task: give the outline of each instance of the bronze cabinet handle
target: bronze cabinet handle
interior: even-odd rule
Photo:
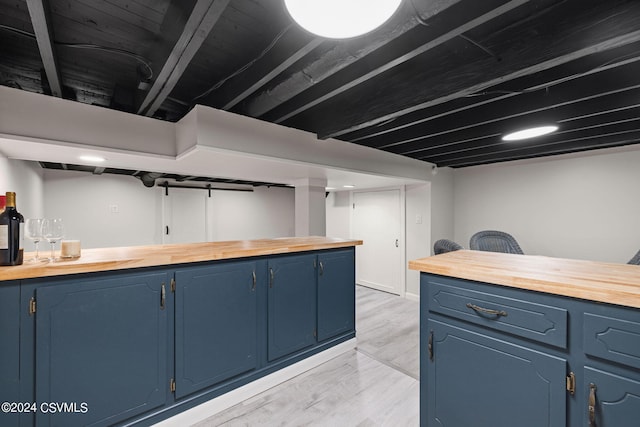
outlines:
[[[166,299],[166,294],[165,283],[162,283],[161,286],[161,297],[160,306],[161,310],[163,310],[165,309]]]
[[[589,394],[588,409],[589,427],[597,427],[595,417],[596,419],[596,392],[597,388],[594,383],[590,383],[589,386],[590,390]]]
[[[256,285],[257,279],[255,269],[252,273],[252,291],[255,291],[256,287]]]
[[[509,315],[508,314],[507,312],[503,310],[499,310],[489,309],[478,306],[471,303],[466,303],[466,307],[470,308],[475,311],[478,312],[486,314],[493,315],[500,317],[501,316],[505,317]]]
[[[324,267],[323,262],[319,262],[319,266],[320,270],[319,269],[319,274],[322,275],[324,274]]]
[[[270,288],[273,288],[274,280],[274,272],[272,268],[269,268],[270,276]]]
[[[433,351],[433,330],[431,330],[429,335],[428,342],[428,350],[429,360],[433,361],[434,352]]]

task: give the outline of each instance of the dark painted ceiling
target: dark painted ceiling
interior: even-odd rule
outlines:
[[[316,38],[293,24],[280,0],[0,0],[0,84],[171,121],[178,120],[197,103],[312,132],[323,138],[331,137],[446,166],[460,167],[640,143],[640,1],[592,0],[404,0],[400,10],[383,27],[362,37],[341,41]],[[532,140],[506,143],[500,136],[525,125],[554,121],[560,126],[559,132]]]

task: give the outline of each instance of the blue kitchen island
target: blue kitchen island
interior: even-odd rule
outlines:
[[[315,237],[83,250],[81,258],[63,262],[0,268],[0,402],[9,402],[0,415],[1,426],[71,426],[150,425],[194,407],[329,350],[342,346],[355,347],[355,248],[361,241]]]
[[[425,426],[464,427],[468,426],[517,427],[637,427],[640,423],[640,266],[545,257],[461,250],[409,262],[411,269],[421,271],[420,329],[420,425]]]

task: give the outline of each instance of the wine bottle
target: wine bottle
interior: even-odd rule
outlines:
[[[6,192],[6,206],[4,211],[0,215],[0,265],[7,266],[19,265],[23,263],[23,240],[24,218],[16,209],[16,196],[15,192]]]

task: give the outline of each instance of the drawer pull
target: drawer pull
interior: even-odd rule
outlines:
[[[499,317],[501,316],[505,317],[509,314],[506,311],[502,310],[497,310],[484,308],[467,302],[466,306],[477,312],[492,315]]]
[[[589,385],[590,390],[589,394],[588,409],[589,427],[596,427],[596,419],[595,421],[596,416],[595,412],[596,400],[596,392],[597,388],[595,384],[591,383]]]

